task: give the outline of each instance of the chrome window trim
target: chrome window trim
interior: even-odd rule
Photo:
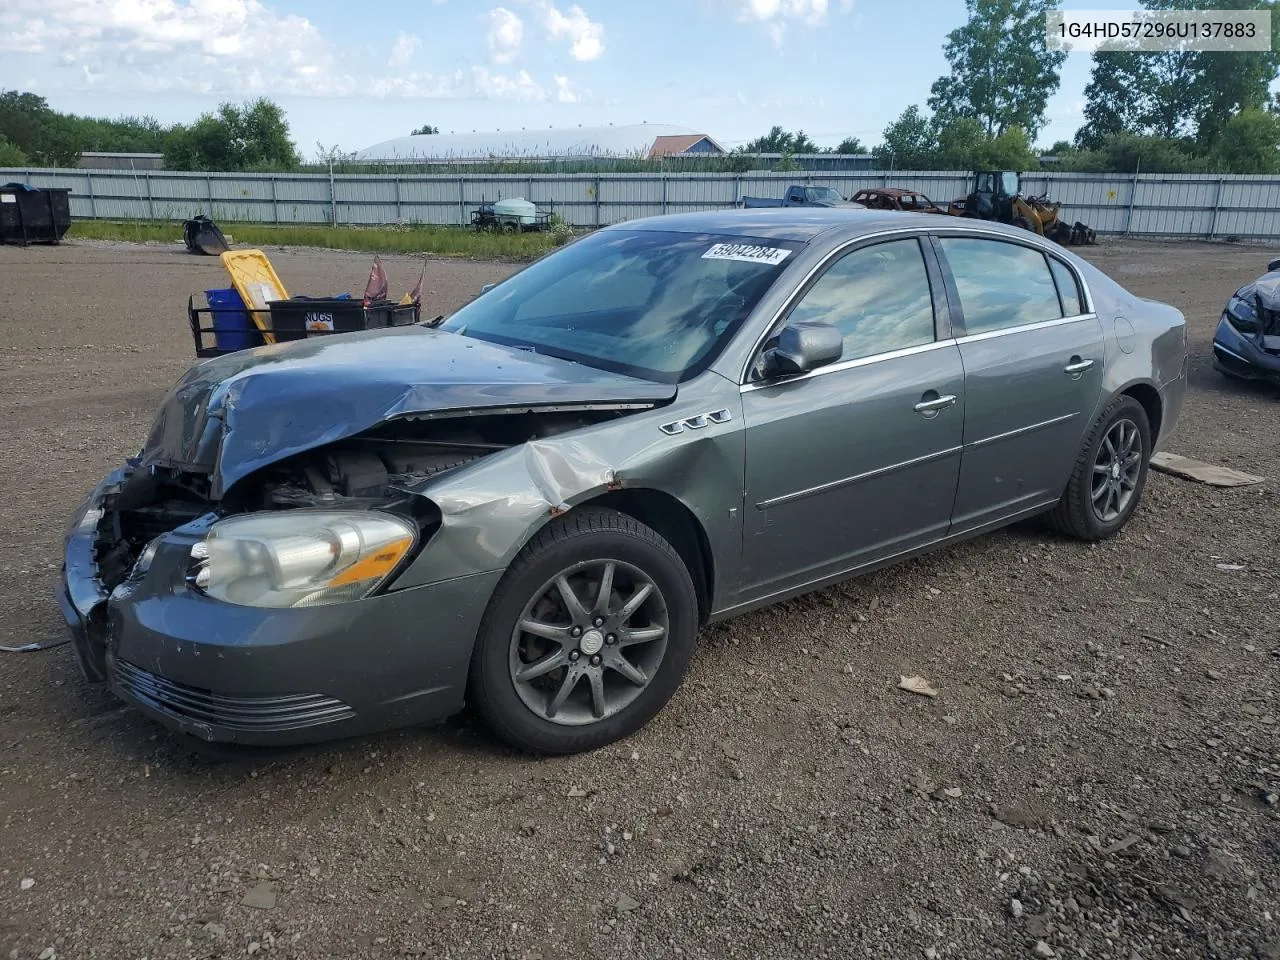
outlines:
[[[967,343],[978,342],[1005,336],[1078,323],[1096,318],[1095,314],[1091,313],[1059,318],[1053,320],[1032,322],[1011,327],[1001,328],[956,338],[956,342],[962,345]]]
[[[911,467],[942,459],[963,453],[963,446],[955,446],[915,458],[888,465],[858,474],[755,503],[756,508],[762,511],[815,495],[827,492]]]
[[[767,388],[779,387],[825,375],[932,351],[956,345],[957,341],[951,337],[897,350],[839,362],[790,377],[744,383],[740,385],[740,394]]]
[[[783,315],[789,311],[813,277],[852,248],[866,241],[887,237],[969,236],[979,239],[992,239],[1035,248],[1047,256],[1055,257],[1073,273],[1079,283],[1085,302],[1087,313],[982,334],[939,341],[923,346],[931,347],[989,337],[993,335],[1038,328],[1065,321],[1072,322],[1096,316],[1091,288],[1083,273],[1072,264],[1058,255],[1045,239],[1033,233],[1025,237],[1013,237],[1001,232],[976,226],[929,226],[897,228],[866,233],[840,243],[801,278],[791,293],[770,319],[751,347],[739,376],[739,384],[745,388],[757,388],[761,383],[748,380],[752,365],[760,349]],[[803,379],[814,374],[847,368],[843,362],[796,378],[768,383],[772,385]],[[848,362],[850,366],[860,365],[863,360],[889,359],[903,352],[901,350]],[[908,352],[920,348],[903,348]]]

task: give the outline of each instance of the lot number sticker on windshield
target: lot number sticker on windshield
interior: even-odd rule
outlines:
[[[778,265],[792,253],[789,249],[739,243],[721,243],[714,245],[702,255],[703,259],[729,260],[760,263],[768,265]]]

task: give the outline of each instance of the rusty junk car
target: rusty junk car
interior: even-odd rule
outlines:
[[[859,191],[851,197],[852,201],[870,209],[939,214],[947,213],[946,207],[936,203],[920,192],[903,188],[868,188]]]
[[[1040,513],[1066,534],[1094,541],[1118,532],[1139,506],[1151,451],[1175,428],[1186,384],[1186,327],[1176,308],[1136,297],[1081,258],[1024,230],[957,218],[839,208],[686,214],[627,222],[590,234],[529,265],[439,322],[256,347],[196,364],[163,399],[142,449],[97,485],[70,518],[59,597],[84,672],[159,721],[207,740],[264,744],[312,741],[437,720],[472,704],[501,738],[527,751],[561,753],[590,749],[627,735],[655,716],[680,685],[701,626]]]

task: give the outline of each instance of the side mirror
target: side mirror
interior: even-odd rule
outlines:
[[[1280,257],[1269,261],[1267,265],[1267,272],[1272,272],[1280,269]]]
[[[843,336],[837,327],[824,321],[803,321],[785,326],[779,334],[776,345],[765,353],[764,376],[785,376],[801,374],[838,361],[843,353]]]

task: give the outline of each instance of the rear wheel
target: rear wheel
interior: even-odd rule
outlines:
[[[632,518],[609,510],[583,508],[551,523],[526,546],[500,582],[484,618],[472,664],[469,692],[477,708],[496,735],[517,748],[539,753],[570,753],[593,749],[629,735],[657,714],[677,689],[688,666],[697,630],[697,600],[691,577],[676,551],[656,532]]]
[[[1085,439],[1063,497],[1048,516],[1049,523],[1060,532],[1085,540],[1098,541],[1114,535],[1127,523],[1139,504],[1147,473],[1152,447],[1150,427],[1144,407],[1131,397],[1122,394],[1108,406]]]

